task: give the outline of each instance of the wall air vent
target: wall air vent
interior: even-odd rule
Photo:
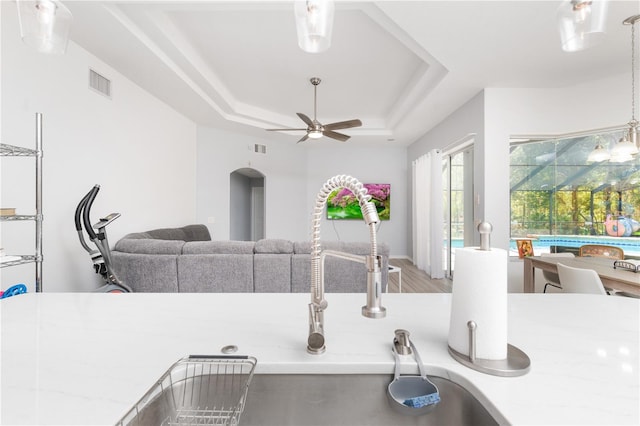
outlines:
[[[99,93],[111,99],[112,89],[111,81],[105,77],[93,70],[89,68],[89,87]]]
[[[255,144],[254,147],[254,152],[257,153],[266,154],[266,145],[259,144]]]

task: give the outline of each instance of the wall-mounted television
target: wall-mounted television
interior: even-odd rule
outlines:
[[[363,218],[358,201],[354,194],[348,189],[342,188],[332,191],[328,198],[326,210],[327,214],[327,219],[333,220],[348,219],[358,219],[362,220]],[[390,220],[390,184],[366,183],[362,185],[367,189],[368,193],[371,197],[371,201],[375,206],[380,220]]]

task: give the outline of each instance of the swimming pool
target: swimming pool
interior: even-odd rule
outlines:
[[[557,235],[537,235],[531,237],[534,249],[534,254],[546,253],[550,252],[550,246],[560,246],[578,248],[582,245],[587,244],[595,244],[616,246],[622,248],[627,255],[640,256],[640,237],[618,237],[596,236]],[[512,255],[517,255],[516,239],[512,239],[510,243],[510,251]],[[463,247],[463,241],[455,238],[452,242],[452,247],[457,248]]]
[[[597,236],[554,235],[537,235],[531,237],[534,249],[534,253],[537,254],[550,251],[550,246],[560,246],[578,248],[585,244],[595,244],[616,246],[622,248],[626,254],[633,255],[640,255],[640,238],[636,237],[619,237]],[[510,251],[517,253],[516,243],[515,239],[510,242]]]

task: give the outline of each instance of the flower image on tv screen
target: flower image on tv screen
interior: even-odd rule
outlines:
[[[341,188],[333,191],[329,196],[327,200],[327,219],[363,219],[360,207],[357,198],[349,189]],[[380,184],[366,183],[362,185],[367,189],[368,193],[371,197],[371,201],[375,206],[380,220],[390,220],[390,184]]]

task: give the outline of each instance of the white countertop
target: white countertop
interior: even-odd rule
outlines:
[[[523,350],[531,359],[531,372],[521,377],[506,378],[487,375],[468,369],[451,358],[447,350],[450,294],[383,294],[387,317],[376,321],[359,315],[366,298],[364,294],[327,294],[329,306],[325,314],[327,352],[319,356],[306,353],[309,294],[85,294],[42,293],[20,295],[1,300],[1,388],[0,423],[5,424],[114,424],[175,361],[189,354],[218,354],[224,345],[237,344],[240,353],[257,357],[256,373],[393,373],[392,342],[395,328],[408,329],[429,373],[447,376],[470,389],[481,402],[490,401],[499,420],[514,424],[640,424],[640,300],[610,296],[546,294],[509,294],[509,343]]]

